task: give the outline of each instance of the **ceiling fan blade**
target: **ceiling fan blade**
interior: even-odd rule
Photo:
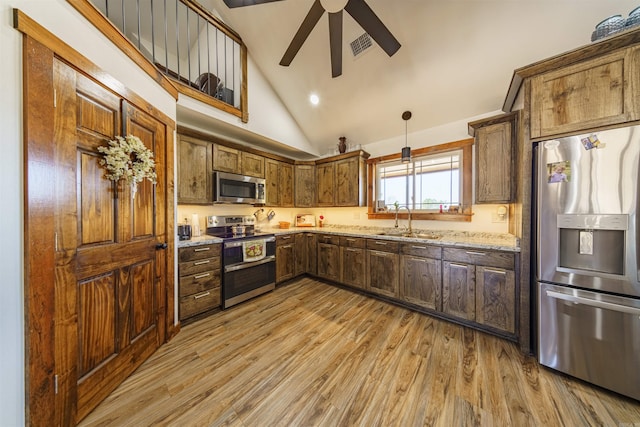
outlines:
[[[227,7],[232,8],[248,6],[265,3],[277,1],[282,1],[280,0],[223,0]]]
[[[279,65],[289,66],[311,32],[325,11],[319,0],[315,0],[311,8],[299,28],[282,58]]]
[[[334,13],[329,13],[329,26],[330,48],[331,57],[332,77],[334,78],[340,76],[342,73],[342,50],[343,28],[342,21],[343,23],[343,18],[342,9],[338,12]]]
[[[366,4],[364,0],[349,0],[345,7],[345,9],[355,20],[376,42],[390,57],[402,46],[377,16],[370,7]]]

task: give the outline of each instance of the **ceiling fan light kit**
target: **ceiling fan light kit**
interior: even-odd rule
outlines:
[[[368,5],[364,0],[315,0],[309,11],[298,29],[280,62],[281,66],[289,66],[326,10],[329,16],[329,30],[332,77],[339,77],[342,73],[343,10],[347,11],[352,17],[390,57],[396,53],[401,46],[399,42]],[[248,6],[280,0],[223,0],[229,8]]]

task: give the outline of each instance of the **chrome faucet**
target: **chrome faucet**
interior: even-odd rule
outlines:
[[[407,210],[408,214],[408,233],[412,235],[412,221],[411,212],[408,206],[402,206],[396,205],[395,224],[394,228],[398,228],[398,216],[399,210],[400,208],[404,208]]]

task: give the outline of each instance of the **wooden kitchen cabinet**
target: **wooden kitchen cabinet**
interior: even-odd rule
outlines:
[[[399,269],[400,267],[398,250],[399,246],[397,242],[381,240],[366,239],[368,275],[367,278],[367,290],[377,294],[397,299],[399,295]]]
[[[639,98],[633,89],[640,83],[640,47],[630,47],[544,73],[531,77],[530,116],[530,128],[531,138],[546,137],[633,121],[640,118]]]
[[[341,283],[361,289],[365,289],[366,285],[366,258],[365,239],[356,237],[340,237],[341,264]]]
[[[334,206],[335,200],[334,192],[335,180],[335,164],[331,162],[316,165],[316,174],[317,178],[316,182],[317,188],[317,206],[326,207]]]
[[[212,203],[211,178],[211,162],[209,154],[209,149],[210,143],[186,136],[178,135],[177,165],[178,185],[177,198],[179,204],[208,204]]]
[[[213,146],[212,160],[213,164],[213,170],[237,174],[242,174],[242,155],[240,150],[218,144],[212,144]]]
[[[247,152],[241,151],[241,171],[242,175],[250,176],[260,178],[265,178],[265,159],[263,156]]]
[[[433,310],[438,311],[442,311],[442,247],[412,243],[402,244],[401,252],[400,299],[409,303]]]
[[[179,280],[178,284],[179,296],[179,318],[182,323],[200,314],[219,308],[221,301],[221,244],[209,244],[180,248],[178,252],[178,270]]]
[[[314,207],[316,204],[316,169],[315,165],[309,164],[297,164],[294,171],[295,179],[295,194],[294,203],[296,207]]]
[[[295,234],[289,234],[285,235],[276,236],[276,283],[280,283],[293,278],[295,273]]]
[[[515,187],[513,183],[514,171],[514,163],[515,131],[517,123],[517,113],[511,113],[469,123],[470,134],[475,138],[476,161],[475,198],[475,203],[509,203],[513,201]]]
[[[515,254],[510,252],[449,248],[443,248],[443,312],[463,319],[470,320],[511,335],[516,333],[517,298],[515,269]]]
[[[319,235],[317,238],[317,273],[318,277],[338,282],[340,282],[340,274],[341,270],[340,261],[340,254],[339,237],[332,235]]]
[[[317,245],[315,233],[297,233],[295,237],[295,269],[294,273],[296,277],[305,274],[316,275],[316,265],[317,261],[316,256],[316,245]]]
[[[294,186],[293,177],[293,165],[291,164],[267,158],[265,161],[266,199],[266,206],[287,207],[294,207],[294,197],[293,190]]]
[[[365,160],[369,155],[363,151],[359,151],[345,154],[331,158],[325,159],[316,162],[317,206],[364,206],[366,203],[366,177]]]

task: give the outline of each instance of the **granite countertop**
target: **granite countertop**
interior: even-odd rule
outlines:
[[[412,236],[405,236],[406,230],[402,229],[374,227],[330,225],[323,227],[295,227],[284,229],[269,227],[260,227],[257,235],[271,234],[280,235],[304,232],[312,232],[354,237],[364,237],[404,242],[425,243],[443,246],[452,246],[520,252],[519,240],[515,235],[504,233],[474,232],[468,231],[438,230],[414,230]],[[204,235],[185,241],[177,241],[178,248],[204,244],[221,243],[222,239]]]

